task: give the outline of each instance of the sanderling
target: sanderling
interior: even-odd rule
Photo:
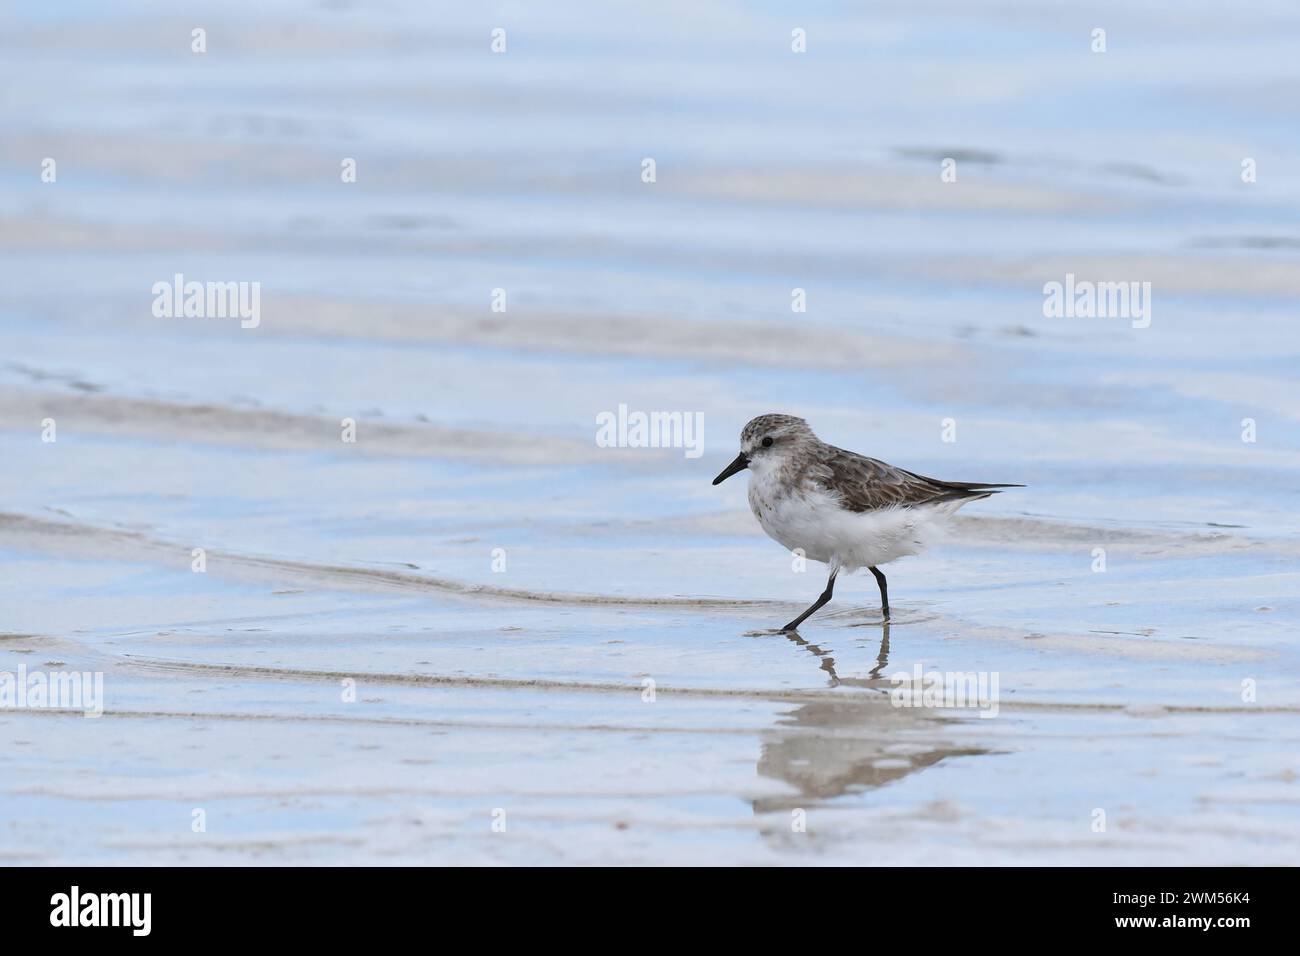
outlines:
[[[747,468],[752,472],[747,495],[752,510],[766,534],[785,547],[831,568],[826,588],[813,604],[781,630],[792,631],[830,600],[838,573],[868,567],[879,584],[884,621],[890,617],[886,577],[877,566],[924,550],[932,533],[962,505],[1018,485],[939,481],[821,442],[803,419],[783,414],[765,414],[752,419],[742,430],[740,455],[713,480],[714,485]]]

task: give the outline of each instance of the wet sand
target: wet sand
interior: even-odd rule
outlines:
[[[808,18],[810,53],[793,57],[784,15],[670,3],[671,19],[570,4],[510,13],[508,53],[490,54],[487,19],[420,6],[261,8],[236,2],[208,15],[209,53],[189,53],[189,25],[152,11],[3,14],[6,133],[0,164],[0,672],[103,672],[103,715],[0,707],[0,860],[9,863],[1291,864],[1300,852],[1300,582],[1295,475],[1300,465],[1300,246],[1293,43],[1300,14],[1273,7],[1245,26],[1160,10],[1103,4],[1077,23],[1022,2],[987,11],[890,3],[833,23]],[[894,620],[885,628],[869,575],[840,580],[834,602],[793,637],[770,632],[822,590],[821,566],[801,570],[755,526],[740,479],[711,487],[749,416],[775,409],[805,416],[826,440],[938,477],[1029,485],[966,508],[942,548],[888,567]],[[262,322],[154,317],[150,287],[180,272],[196,280],[261,282]],[[1042,287],[1065,277],[1152,282],[1153,320],[1045,318]],[[619,407],[703,413],[704,450],[598,447],[595,416]],[[919,669],[997,675],[996,716],[974,707],[895,707],[893,677]],[[1094,13],[1108,23],[1112,52],[1088,52]],[[358,159],[358,182],[340,183],[341,158]],[[940,182],[942,158],[957,157],[958,182]],[[1258,182],[1240,182],[1244,156],[1258,159]],[[58,160],[57,182],[40,182],[41,158]],[[657,183],[639,181],[645,156],[657,158]],[[793,288],[806,289],[808,312],[791,313]]]

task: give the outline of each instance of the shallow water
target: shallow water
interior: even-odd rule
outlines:
[[[506,7],[221,4],[183,22],[164,4],[5,11],[0,40],[6,133],[0,153],[0,671],[103,671],[105,716],[0,708],[0,859],[17,862],[1285,863],[1300,850],[1297,508],[1300,222],[1297,11],[1279,2],[1226,22],[1214,5],[886,3],[791,21],[777,6],[660,5],[653,17],[577,3]],[[712,488],[747,418],[773,409],[804,415],[826,440],[939,477],[1029,485],[967,507],[944,546],[888,568],[895,618],[885,632],[869,575],[840,580],[835,601],[793,638],[771,632],[821,592],[820,566],[801,572],[752,522],[741,477]],[[153,317],[151,286],[180,272],[190,279],[261,282],[261,322]],[[1152,320],[1045,318],[1043,284],[1079,279],[1152,282]],[[597,447],[596,415],[619,408],[702,413],[704,451]],[[998,677],[993,707],[892,707],[891,677],[918,668]],[[808,29],[809,53],[789,53],[791,27]],[[509,52],[489,53],[489,30],[505,25]],[[189,53],[192,26],[208,29],[208,53]],[[358,182],[339,182],[341,158],[358,159]],[[1096,25],[1108,29],[1108,53],[1088,51]],[[57,159],[57,182],[40,182],[41,158]],[[657,182],[640,182],[642,158],[656,158]],[[957,159],[957,182],[940,182],[943,158]],[[1257,160],[1258,181],[1240,181],[1242,158]]]

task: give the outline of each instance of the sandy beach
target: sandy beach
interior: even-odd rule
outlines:
[[[5,127],[0,172],[0,674],[102,674],[97,710],[0,702],[0,862],[11,864],[256,864],[1259,865],[1300,859],[1300,334],[1299,9],[1264,3],[1241,23],[1209,4],[1029,3],[892,3],[795,18],[773,4],[636,7],[293,3],[270,9],[240,0],[181,15],[163,2],[0,12]],[[941,547],[888,567],[894,618],[884,625],[871,575],[840,579],[834,602],[792,636],[770,632],[816,597],[826,579],[761,534],[739,478],[713,488],[748,418],[773,410],[804,416],[826,440],[931,476],[1027,485],[965,508]],[[174,278],[259,285],[258,320],[156,314],[154,287]],[[701,416],[701,449],[601,446],[596,422],[621,408]],[[1149,282],[1144,318],[1047,316],[1044,284]],[[998,692],[977,705],[899,705],[904,678],[929,673],[984,675]],[[807,30],[807,53],[791,52],[791,29]]]

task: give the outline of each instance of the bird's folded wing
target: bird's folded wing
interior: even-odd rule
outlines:
[[[1011,486],[941,481],[913,473],[878,460],[831,446],[826,446],[816,463],[809,467],[805,477],[838,497],[845,508],[857,512],[893,507],[932,504],[986,496],[995,493],[997,488]]]

